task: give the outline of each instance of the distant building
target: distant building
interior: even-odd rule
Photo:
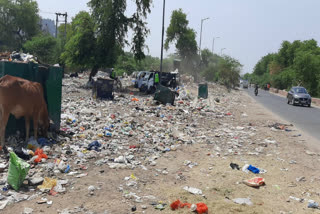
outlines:
[[[54,37],[55,37],[55,33],[56,27],[55,29],[55,24],[54,20],[46,19],[41,19],[41,27],[42,31],[46,32],[47,33],[48,33]]]

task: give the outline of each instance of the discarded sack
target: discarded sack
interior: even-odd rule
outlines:
[[[9,166],[8,177],[7,181],[8,183],[13,189],[18,190],[21,186],[29,170],[30,166],[29,164],[25,162],[17,156],[14,152],[10,152],[10,161]]]
[[[253,187],[257,187],[261,186],[265,184],[265,179],[261,177],[257,177],[247,180],[243,181],[243,183],[249,186]]]

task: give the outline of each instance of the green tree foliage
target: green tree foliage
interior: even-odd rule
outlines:
[[[79,67],[83,69],[92,67],[94,63],[94,58],[96,46],[96,39],[94,35],[94,24],[89,13],[81,11],[75,17],[72,21],[71,28],[72,33],[65,46],[65,49],[61,56],[61,58],[66,65],[70,67]]]
[[[116,63],[118,57],[121,53],[124,46],[129,43],[126,39],[127,32],[131,28],[134,33],[132,43],[132,50],[136,60],[140,60],[144,58],[145,38],[149,32],[146,27],[146,22],[144,21],[150,11],[152,0],[136,0],[136,11],[131,16],[127,16],[126,13],[127,4],[126,0],[91,0],[88,4],[92,11],[92,16],[96,26],[97,44],[97,49],[95,57],[95,65],[92,74],[100,67],[106,66],[111,67]]]
[[[144,59],[139,61],[135,60],[134,54],[132,53],[126,52],[124,53],[118,57],[117,62],[114,67],[115,67],[115,71],[117,72],[117,75],[121,75],[125,72],[130,75],[132,72],[137,71],[144,71],[157,70],[159,67],[160,63],[160,59],[158,58],[147,55]],[[164,62],[167,60],[169,59],[165,59]]]
[[[60,40],[65,42],[66,44],[69,41],[73,34],[72,25],[72,23],[67,23],[66,29],[64,23],[58,26],[58,37]],[[63,40],[65,40],[65,28],[66,30],[67,32],[66,41]]]
[[[172,11],[170,23],[166,31],[166,38],[164,46],[167,51],[169,48],[171,43],[175,43],[175,47],[178,55],[181,60],[181,71],[186,73],[190,73],[196,77],[197,77],[196,73],[199,69],[199,57],[197,54],[197,50],[196,35],[195,31],[188,26],[189,22],[187,19],[187,15],[181,9]]]
[[[223,56],[219,61],[219,81],[223,83],[228,89],[233,88],[237,86],[239,82],[240,73],[242,66],[238,60],[234,59],[229,56]]]
[[[255,81],[260,84],[262,83],[271,82],[272,86],[281,89],[288,89],[295,85],[301,85],[307,88],[312,96],[320,96],[320,49],[315,40],[311,39],[312,40],[300,41],[298,40],[291,43],[285,40],[282,44],[277,54],[270,54],[262,58],[257,64],[251,77]]]
[[[180,10],[175,10],[172,12],[170,24],[167,29],[166,34],[167,37],[165,43],[165,49],[168,50],[169,48],[170,43],[175,42],[176,42],[176,48],[181,59],[184,60],[189,60],[193,58],[197,55],[197,44],[195,38],[196,38],[196,34],[194,30],[188,27],[189,22],[187,19],[187,14],[183,13],[182,9],[178,9]]]
[[[22,48],[23,43],[30,39],[40,32],[38,9],[38,5],[36,1],[30,0],[0,0],[0,51],[7,50],[16,50]]]
[[[23,46],[24,51],[34,55],[37,56],[41,63],[53,64],[57,63],[58,59],[57,60],[58,44],[58,40],[53,37],[49,35],[39,35],[34,37],[30,40],[26,42]]]
[[[262,58],[255,66],[254,69],[253,74],[260,76],[264,74],[264,73],[268,73],[270,72],[269,69],[269,64],[274,60],[276,55],[274,54],[269,54],[263,57]]]

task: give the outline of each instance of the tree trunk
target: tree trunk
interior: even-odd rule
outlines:
[[[89,77],[89,81],[92,81],[92,78],[97,74],[99,67],[98,65],[94,65],[90,73]]]

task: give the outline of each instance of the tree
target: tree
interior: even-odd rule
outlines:
[[[199,56],[197,55],[197,51],[196,34],[194,30],[188,27],[189,21],[187,20],[187,16],[181,9],[172,11],[170,23],[166,31],[166,38],[164,47],[167,51],[171,43],[175,43],[176,50],[179,57],[182,61],[181,63],[182,71],[185,71],[191,73],[196,77],[196,72],[200,66],[196,66],[199,64]]]
[[[65,28],[65,24],[63,23],[58,26],[58,33],[57,38],[58,38],[63,41],[65,42],[65,44],[69,41],[73,34],[72,25],[72,23],[67,23],[67,24],[66,28]],[[67,33],[66,38],[65,40],[65,29],[66,29]]]
[[[57,46],[58,42],[55,38],[49,35],[39,35],[34,37],[30,40],[26,42],[23,46],[24,51],[32,54],[38,57],[39,60],[44,63],[53,64],[58,62],[56,61],[58,61],[56,52],[58,51]]]
[[[74,67],[87,68],[91,67],[94,63],[94,58],[96,46],[96,39],[94,35],[94,25],[92,20],[90,14],[84,11],[80,11],[75,17],[72,21],[71,28],[72,28],[70,38],[66,44],[65,49],[61,56],[62,60],[70,67]]]
[[[242,66],[237,60],[232,58],[228,56],[224,56],[219,62],[219,74],[221,81],[228,89],[233,88],[238,85],[239,81],[240,73]]]
[[[210,50],[206,48],[207,49],[203,49],[201,52],[201,65],[205,66],[205,67],[209,65],[209,63],[211,60],[212,58],[213,60],[214,55]]]
[[[274,60],[276,56],[276,54],[269,54],[261,58],[257,64],[255,65],[254,69],[253,74],[260,76],[264,74],[264,73],[268,73],[270,72],[269,68],[270,62],[271,64]]]
[[[176,42],[176,48],[180,57],[184,60],[188,60],[192,59],[196,54],[197,56],[197,44],[195,38],[196,38],[196,34],[194,30],[188,27],[189,22],[187,19],[187,14],[183,13],[182,9],[178,9],[180,10],[175,10],[172,12],[170,24],[167,29],[166,34],[167,37],[165,43],[165,49],[168,50],[169,48],[170,43],[175,42]]]
[[[297,79],[301,81],[302,85],[307,88],[310,94],[314,96],[320,96],[320,91],[319,93],[318,88],[320,84],[320,55],[317,55],[313,54],[312,50],[308,50],[310,51],[301,51],[297,53],[297,56],[294,62],[294,66],[295,72],[297,76]]]
[[[92,16],[96,26],[97,44],[97,49],[95,57],[95,64],[90,75],[90,79],[94,76],[100,66],[105,66],[112,67],[116,62],[117,58],[121,53],[123,48],[128,42],[125,38],[130,27],[134,33],[131,50],[133,51],[136,60],[141,60],[145,57],[144,53],[145,43],[145,38],[149,32],[146,26],[146,22],[144,21],[150,11],[152,0],[135,0],[136,6],[136,11],[130,16],[126,16],[125,12],[127,7],[126,0],[91,0],[88,4],[92,11]]]
[[[40,32],[38,9],[38,5],[36,1],[30,0],[0,0],[0,50],[16,50],[21,48],[24,42],[30,39]]]

